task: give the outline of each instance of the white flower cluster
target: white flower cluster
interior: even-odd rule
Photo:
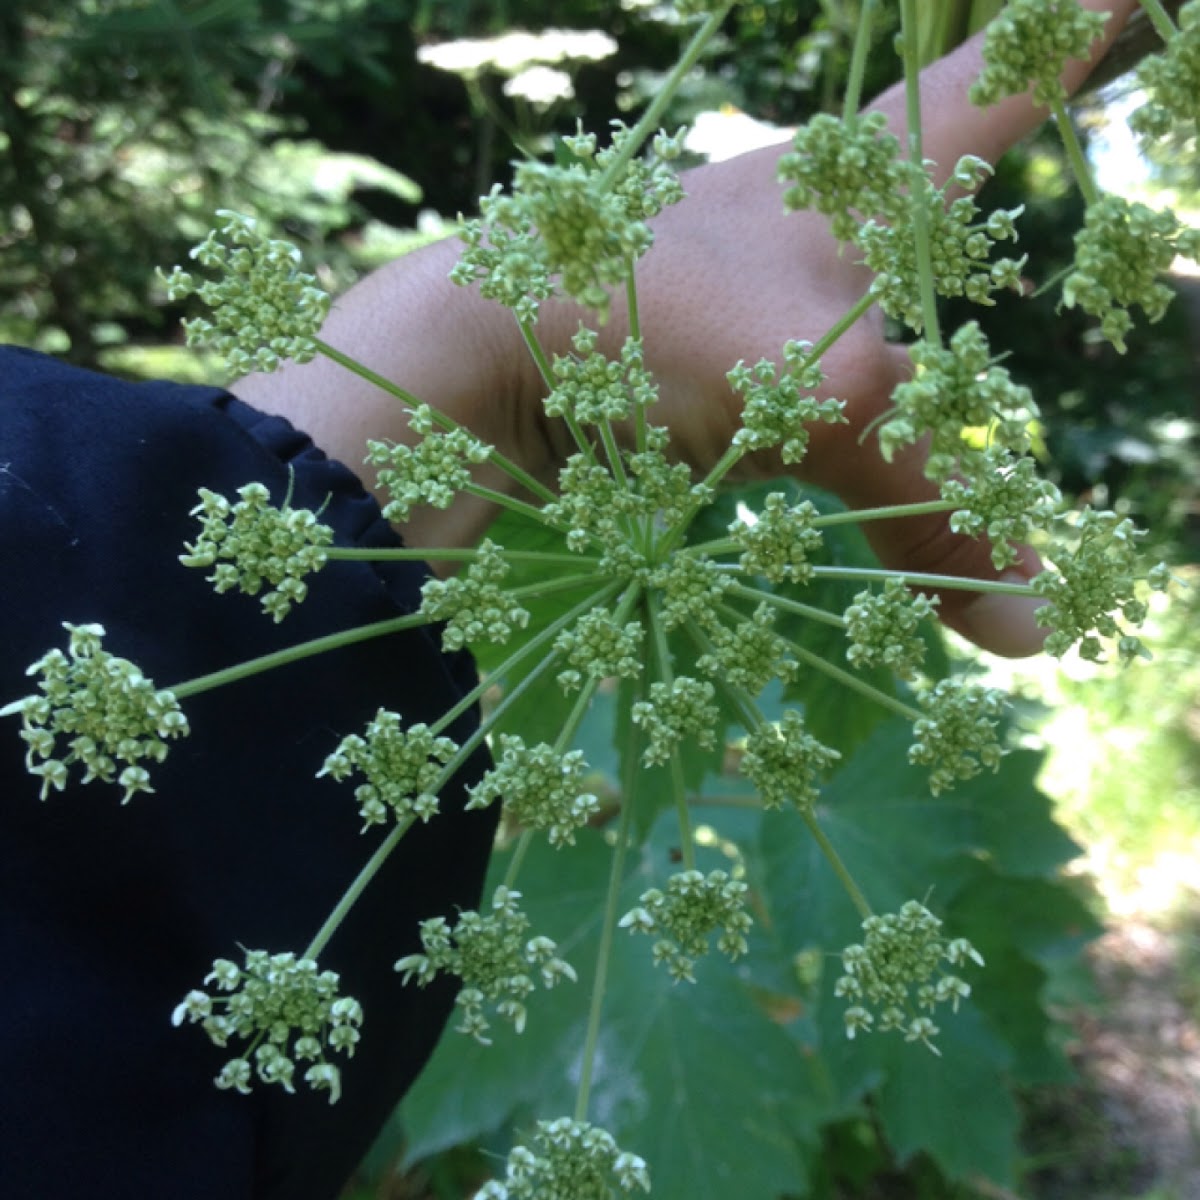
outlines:
[[[645,766],[661,765],[669,761],[673,751],[684,738],[692,736],[703,749],[714,747],[719,714],[715,701],[715,689],[711,683],[679,675],[669,685],[660,680],[650,684],[649,699],[635,702],[631,714],[632,722],[646,730],[647,739],[642,758]]]
[[[199,989],[189,992],[173,1013],[172,1024],[199,1023],[214,1044],[223,1048],[234,1038],[251,1043],[246,1053],[227,1062],[215,1081],[218,1087],[249,1094],[253,1077],[294,1093],[297,1063],[309,1062],[302,1079],[315,1090],[328,1090],[330,1104],[338,1100],[341,1090],[340,1070],[325,1057],[329,1050],[353,1056],[364,1014],[357,1000],[338,996],[339,974],[320,970],[316,961],[289,953],[271,954],[261,950],[246,951],[244,968],[227,959],[217,959],[204,983],[216,985],[216,995]]]
[[[349,734],[328,757],[318,774],[342,782],[357,771],[367,779],[354,790],[365,828],[385,822],[389,809],[398,820],[416,817],[426,822],[439,811],[437,793],[444,766],[452,760],[459,748],[452,739],[435,735],[425,723],[418,723],[402,729],[399,714],[381,708],[362,734]]]
[[[747,885],[721,870],[713,870],[707,876],[694,869],[671,875],[665,892],[652,888],[641,895],[639,905],[624,915],[618,924],[629,931],[659,937],[652,948],[655,963],[666,963],[668,971],[675,981],[695,982],[694,972],[695,960],[707,953],[711,934],[719,929],[718,949],[733,961],[748,951],[747,935],[753,924],[746,909]]]
[[[420,935],[424,953],[405,956],[395,963],[395,970],[403,972],[405,984],[414,978],[423,988],[440,973],[455,975],[463,982],[455,1003],[462,1011],[461,1023],[455,1028],[485,1045],[490,1044],[485,1006],[492,1006],[496,1015],[510,1021],[518,1033],[523,1031],[526,1020],[525,1000],[536,988],[529,969],[537,969],[544,987],[551,988],[564,979],[576,981],[575,969],[557,956],[557,946],[551,939],[540,936],[525,940],[530,920],[519,908],[520,893],[502,886],[493,893],[492,912],[486,916],[474,911],[462,911],[452,927],[442,916],[421,922]]]
[[[797,710],[788,709],[777,724],[763,723],[747,737],[740,770],[758,787],[765,809],[782,807],[789,803],[802,810],[812,810],[818,800],[820,776],[837,762],[841,756],[808,733],[802,716]]]
[[[1005,710],[1004,695],[996,689],[983,687],[952,679],[943,679],[920,693],[919,702],[925,715],[913,724],[914,741],[907,756],[913,764],[931,767],[930,788],[935,795],[954,786],[957,781],[973,778],[985,767],[995,771],[1004,752],[997,735],[997,726]]]
[[[301,253],[291,244],[266,237],[252,218],[226,210],[218,211],[223,224],[190,252],[192,259],[218,274],[217,279],[200,282],[177,265],[169,275],[159,272],[171,301],[176,302],[195,294],[211,311],[211,318],[184,320],[188,345],[208,347],[221,354],[234,374],[276,370],[286,358],[303,363],[316,355],[316,339],[330,308],[330,298],[313,276],[299,271]]]
[[[500,583],[510,571],[501,548],[488,538],[478,546],[477,555],[462,574],[445,580],[431,579],[422,587],[421,613],[432,620],[446,622],[442,637],[443,647],[449,651],[459,650],[474,642],[487,641],[499,643],[507,641],[514,631],[528,625],[529,614]]]
[[[842,951],[843,974],[835,983],[835,995],[851,1002],[843,1017],[848,1038],[870,1030],[901,1032],[907,1042],[920,1041],[937,1054],[932,1040],[940,1030],[929,1015],[938,1004],[949,1003],[955,1012],[960,1001],[970,996],[970,986],[958,976],[942,972],[943,961],[956,969],[970,962],[983,966],[983,959],[965,938],[948,941],[940,934],[942,922],[917,901],[907,901],[898,913],[867,917],[863,922],[864,942],[851,945]]]
[[[98,780],[116,783],[124,789],[122,804],[138,792],[153,792],[144,761],[161,762],[167,757],[169,740],[188,734],[189,725],[172,692],[158,689],[131,661],[115,656],[103,648],[104,628],[99,624],[63,625],[69,636],[67,652],[52,648],[27,669],[26,675],[38,675],[40,692],[0,708],[0,716],[20,713],[23,721],[21,736],[27,745],[26,770],[42,781],[40,798],[45,799],[51,789],[63,791],[69,782],[70,767],[79,763],[84,769],[82,783]]]
[[[596,795],[584,790],[583,783],[589,769],[580,750],[560,752],[545,743],[528,747],[519,736],[503,734],[498,739],[495,765],[470,790],[469,809],[484,808],[498,798],[503,800],[505,813],[519,826],[546,832],[552,845],[574,844],[576,831],[585,825],[600,809]]]
[[[268,489],[258,482],[240,487],[236,504],[206,488],[199,489],[200,502],[190,512],[201,521],[201,532],[180,557],[182,565],[199,569],[214,568],[209,578],[218,594],[234,589],[251,596],[262,593],[262,607],[278,624],[308,593],[305,577],[322,569],[328,560],[326,549],[333,541],[333,531],[307,509],[292,509],[287,499],[280,508],[272,505]]]
[[[620,1150],[612,1136],[606,1130],[579,1120],[560,1118],[552,1121],[539,1121],[529,1143],[516,1145],[508,1157],[503,1181],[491,1181],[476,1193],[475,1200],[610,1200],[631,1194],[635,1188],[647,1193],[651,1189],[646,1163],[638,1156]]]

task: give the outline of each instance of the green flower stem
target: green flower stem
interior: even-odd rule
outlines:
[[[451,561],[470,562],[478,558],[481,552],[476,548],[454,547],[410,547],[398,548],[338,547],[328,547],[325,552],[330,561]],[[506,561],[515,562],[570,564],[575,566],[589,562],[599,562],[599,558],[567,552],[510,550],[506,547],[503,552]]]
[[[875,520],[910,517],[949,511],[958,506],[954,503],[940,499],[910,504],[880,507],[823,514],[813,519],[812,526],[819,529],[845,524],[865,522]]]
[[[599,425],[600,436],[609,462],[611,472],[614,478],[625,491],[632,491],[631,486],[625,470],[623,458],[615,437],[610,420],[605,419]]]
[[[496,669],[491,672],[434,723],[431,731],[436,737],[456,721],[460,715],[477,703],[492,686],[529,657],[538,653],[564,629],[594,607],[606,602],[616,590],[618,585],[614,584],[593,594],[548,625],[520,647]]]
[[[819,359],[855,324],[870,310],[874,303],[874,296],[868,290],[840,319],[816,342],[808,356],[809,363]]]
[[[548,391],[552,391],[554,387],[554,377],[550,362],[536,334],[535,324],[532,320],[517,318],[522,336]]]
[[[699,60],[710,40],[718,33],[725,18],[733,5],[733,0],[729,0],[708,16],[693,36],[672,70],[618,152],[605,168],[599,182],[600,191],[607,191],[627,164],[638,152],[646,140],[658,126],[660,118],[687,76]]]
[[[641,342],[642,337],[639,303],[635,279],[635,260],[631,256],[627,264],[627,273],[625,287],[630,339]],[[644,405],[638,404],[635,408],[635,443],[637,451],[641,453],[645,451],[647,439],[647,417]]]
[[[430,624],[432,620],[420,612],[357,627],[353,629],[327,635],[171,686],[167,689],[179,700],[320,654],[359,642]]]
[[[812,812],[801,810],[801,816],[824,857],[831,867],[848,894],[855,907],[864,920],[873,915],[871,906]]]
[[[589,572],[538,582],[509,590],[509,595],[520,600],[543,597],[564,591],[573,590],[588,584],[609,584],[614,591],[618,585],[614,584],[610,576],[597,572]]]
[[[1158,0],[1139,0],[1140,5],[1164,42],[1169,42],[1178,33],[1178,29],[1165,9]]]
[[[422,403],[409,392],[318,338],[315,342],[316,348],[326,357],[392,396],[409,408],[416,408]],[[492,447],[488,462],[494,464],[532,494],[547,502],[555,500],[553,492],[505,455]],[[452,418],[431,406],[432,419],[437,426],[445,431],[452,431],[463,427]]]
[[[416,819],[414,815],[409,815],[399,821],[361,869],[302,954],[304,958],[317,959],[353,906]]]
[[[1086,203],[1090,205],[1099,201],[1100,193],[1083,149],[1065,106],[1061,100],[1056,100],[1051,109],[1061,140],[1063,144],[1077,184]]]
[[[683,869],[695,870],[695,846],[681,761],[677,746],[673,746],[670,755],[671,788],[678,822]],[[674,677],[666,631],[659,610],[659,596],[652,594],[647,599],[650,629],[661,680],[669,689],[673,684]]]
[[[672,528],[664,533],[659,542],[659,552],[663,558],[677,547],[685,536],[693,519],[704,505],[702,501],[694,501],[686,510]],[[724,477],[746,453],[741,447],[730,445],[703,481],[702,487],[716,488]]]
[[[977,578],[915,572],[902,572],[880,568],[867,568],[815,566],[813,576],[870,583],[887,581],[892,578],[900,578],[907,586],[938,589],[975,591],[981,593],[1027,596],[1037,595],[1029,583],[1011,583],[1000,580],[981,580]]]
[[[588,1109],[614,933],[616,926],[621,887],[624,876],[626,855],[632,829],[633,805],[632,800],[640,764],[642,735],[639,727],[635,726],[623,766],[621,816],[612,857],[589,1009],[574,1116],[577,1121],[586,1120]],[[644,682],[639,682],[638,693],[645,695]]]
[[[570,713],[554,742],[554,750],[558,755],[567,752],[576,733],[585,716],[600,682],[596,677],[589,677],[583,684]]]
[[[729,589],[730,594],[749,601],[769,603],[785,612],[841,629],[845,629],[845,619],[841,615],[762,589],[752,588],[742,584],[734,584]]]
[[[540,523],[544,523],[545,519],[541,509],[533,505],[509,496],[504,493],[480,484],[470,483],[462,490],[466,493],[527,517]]]
[[[849,689],[875,702],[886,709],[910,721],[920,720],[923,715],[919,710],[863,680],[850,672],[837,666],[820,656],[788,640],[791,648],[801,661],[835,680]]]
[[[843,101],[843,119],[848,122],[856,116],[860,107],[865,67],[870,45],[872,22],[876,0],[862,0],[852,52],[850,68]]]
[[[511,889],[515,887],[521,866],[529,848],[532,843],[535,831],[531,829],[526,829],[521,833],[514,847],[512,855],[504,877],[503,884],[505,888]]]
[[[909,159],[912,167],[914,187],[909,188],[925,341],[939,349],[942,344],[934,283],[921,124],[920,63],[916,0],[901,0],[902,48],[904,67]]]

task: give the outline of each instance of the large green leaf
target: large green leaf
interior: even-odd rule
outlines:
[[[698,964],[696,985],[675,984],[651,961],[649,940],[619,932],[612,956],[590,1117],[610,1130],[624,1148],[643,1155],[652,1167],[655,1194],[713,1200],[775,1200],[780,1193],[804,1190],[806,1153],[821,1125],[840,1112],[817,1064],[766,1014],[740,972],[714,957]],[[518,882],[536,931],[554,938],[579,971],[579,982],[531,1002],[528,1032],[520,1037],[498,1031],[493,1047],[481,1048],[460,1036],[446,1038],[402,1109],[410,1159],[486,1134],[508,1120],[519,1128],[533,1119],[572,1112],[601,910],[613,850],[602,835],[585,831],[570,858],[541,845],[530,849]],[[622,908],[632,907],[640,893],[679,868],[670,854],[674,831],[666,821],[650,842],[633,854],[621,896]],[[709,868],[728,861],[712,850],[700,866]]]

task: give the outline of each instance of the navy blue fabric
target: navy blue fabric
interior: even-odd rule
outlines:
[[[220,957],[240,958],[240,947],[301,951],[385,834],[362,832],[352,785],[314,778],[326,755],[385,705],[412,721],[435,719],[475,681],[469,658],[442,654],[436,632],[416,631],[359,644],[193,697],[183,706],[193,729],[151,773],[156,792],[122,804],[116,786],[92,783],[38,800],[39,783],[25,773],[18,718],[0,720],[0,1191],[5,1200],[127,1200],[142,1196],[177,1200],[331,1200],[429,1055],[453,1003],[450,986],[403,987],[391,963],[418,948],[417,922],[477,904],[495,820],[492,812],[464,814],[462,788],[486,766],[479,754],[442,798],[442,815],[410,831],[321,957],[367,1012],[358,1053],[343,1064],[343,1099],[259,1087],[251,1097],[217,1091],[210,1082],[226,1057],[195,1026],[171,1027],[171,1010]],[[133,660],[161,688],[324,634],[407,613],[418,605],[423,566],[333,563],[310,581],[310,598],[276,626],[251,597],[214,594],[202,571],[182,567],[177,557],[198,526],[188,514],[200,486],[224,493],[257,479],[281,499],[294,472],[293,505],[323,509],[340,545],[400,544],[349,470],[327,459],[287,423],[257,413],[216,389],[124,383],[21,350],[0,347],[0,706],[31,691],[24,669],[51,646],[66,646],[62,622],[103,624],[109,651]],[[469,713],[453,732],[461,740],[476,724]]]

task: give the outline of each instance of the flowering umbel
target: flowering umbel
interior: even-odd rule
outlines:
[[[39,693],[5,706],[0,715],[20,713],[23,721],[21,736],[27,745],[26,769],[42,781],[41,798],[67,787],[71,766],[83,766],[82,784],[95,780],[115,782],[124,789],[122,804],[138,792],[153,792],[144,762],[162,762],[167,756],[169,740],[186,735],[190,727],[171,690],[160,690],[131,662],[103,648],[104,628],[98,624],[64,625],[69,635],[67,651],[52,649],[29,667],[26,674],[39,676]]]

